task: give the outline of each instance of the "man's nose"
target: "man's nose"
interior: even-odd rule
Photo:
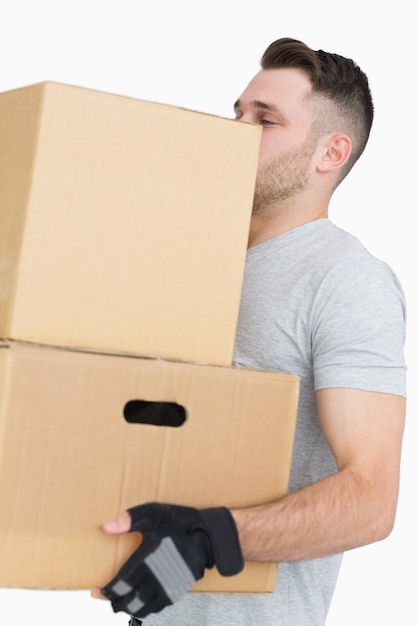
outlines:
[[[239,117],[236,117],[237,120],[240,121],[248,123],[256,123],[256,121],[254,115],[248,112],[245,113],[241,114],[240,113]]]

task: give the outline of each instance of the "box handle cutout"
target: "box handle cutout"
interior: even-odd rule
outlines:
[[[156,402],[141,400],[131,400],[126,403],[123,413],[126,421],[132,424],[147,424],[159,426],[178,427],[182,425],[185,421],[187,416],[186,411],[184,407],[174,402]]]

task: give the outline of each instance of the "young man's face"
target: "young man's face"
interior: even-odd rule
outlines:
[[[261,70],[251,81],[235,104],[235,115],[238,120],[261,124],[263,128],[260,156],[260,162],[298,147],[308,138],[312,121],[312,113],[308,106],[308,97],[311,91],[311,86],[307,77],[302,71],[294,68],[273,69]]]
[[[253,78],[235,105],[236,119],[243,121],[261,124],[263,128],[254,205],[255,212],[260,208],[290,199],[307,188],[313,167],[312,160],[316,147],[316,138],[312,132],[313,114],[307,103],[311,88],[308,77],[300,70],[284,68],[280,69],[262,70]]]

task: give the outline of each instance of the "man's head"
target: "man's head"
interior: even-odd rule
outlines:
[[[353,61],[334,54],[314,51],[301,42],[288,38],[275,41],[266,50],[261,61],[262,70],[254,77],[235,104],[236,119],[261,124],[263,129],[257,184],[255,195],[254,212],[270,212],[273,207],[297,200],[302,205],[310,204],[312,213],[318,207],[325,207],[333,190],[346,175],[363,151],[368,138],[373,116],[373,105],[366,77]]]
[[[305,72],[312,86],[312,102],[315,107],[315,121],[318,133],[344,132],[352,139],[352,151],[348,161],[342,171],[340,180],[346,175],[362,153],[367,143],[373,120],[374,108],[367,77],[354,61],[339,55],[321,50],[315,51],[300,41],[288,38],[282,38],[270,44],[262,56],[261,65],[262,69],[296,68]]]

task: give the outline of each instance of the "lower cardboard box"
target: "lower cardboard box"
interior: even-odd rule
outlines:
[[[237,367],[223,367],[112,354],[94,353],[9,342],[0,343],[0,586],[25,588],[86,589],[102,586],[112,577],[138,543],[136,535],[106,536],[100,526],[127,507],[150,501],[167,502],[198,507],[219,506],[240,507],[280,498],[287,493],[298,402],[299,380],[295,375]],[[275,589],[278,564],[247,562],[242,573],[230,578],[221,577],[216,570],[209,571],[192,590],[219,592],[269,592]]]

